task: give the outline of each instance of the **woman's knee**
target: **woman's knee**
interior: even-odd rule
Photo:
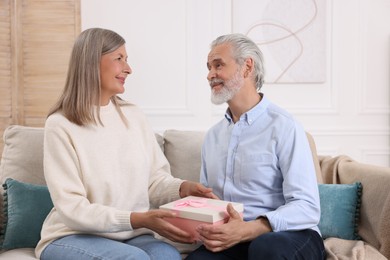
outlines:
[[[159,243],[154,243],[149,246],[151,247],[142,248],[150,257],[150,259],[162,259],[173,260],[177,260],[181,259],[181,256],[178,250],[173,246],[167,243],[161,242]]]
[[[126,244],[137,247],[141,249],[147,253],[151,259],[163,259],[176,260],[180,259],[181,260],[181,256],[178,250],[172,245],[163,241],[157,239],[150,235],[143,235],[136,237],[126,241]]]

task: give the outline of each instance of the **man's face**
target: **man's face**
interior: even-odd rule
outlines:
[[[243,84],[243,75],[241,75],[241,69],[233,57],[231,47],[229,44],[222,44],[218,45],[211,50],[208,56],[208,60],[207,65],[209,72],[207,78],[209,82],[211,89],[211,99],[212,103],[217,104],[221,104],[226,102],[232,99],[237,92],[239,91]]]

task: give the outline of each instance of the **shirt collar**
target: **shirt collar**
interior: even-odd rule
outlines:
[[[245,113],[241,115],[240,120],[241,121],[246,121],[248,125],[251,125],[266,109],[268,107],[269,101],[262,92],[260,94],[262,97],[261,101],[257,104],[251,109]],[[229,125],[234,122],[233,121],[229,108],[228,107],[225,113],[225,117],[229,124]]]

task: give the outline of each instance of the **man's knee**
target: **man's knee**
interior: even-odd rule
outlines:
[[[324,259],[324,249],[322,239],[317,235],[316,231],[308,230],[292,232],[272,232],[259,236],[250,243],[248,251],[249,259]]]
[[[268,233],[260,236],[251,242],[248,249],[248,259],[265,259],[269,260],[276,259],[287,259],[289,257],[283,249],[283,242],[273,235],[276,233]]]

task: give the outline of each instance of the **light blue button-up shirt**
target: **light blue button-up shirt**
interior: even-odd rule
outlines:
[[[262,216],[267,217],[274,232],[292,230],[301,230],[311,228],[319,232],[317,225],[320,218],[320,205],[316,175],[309,144],[303,127],[293,119],[293,117],[284,110],[270,102],[264,95],[261,102],[240,117],[240,120],[234,123],[228,110],[223,119],[208,131],[202,149],[201,183],[212,188],[214,192],[219,198],[230,201],[244,203],[244,221],[252,220]]]

